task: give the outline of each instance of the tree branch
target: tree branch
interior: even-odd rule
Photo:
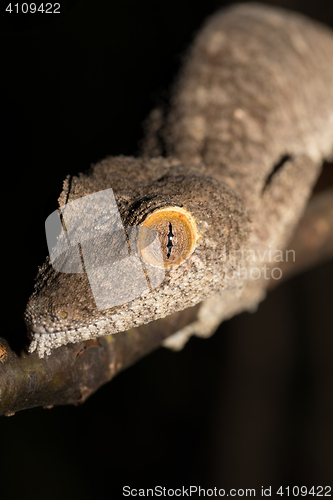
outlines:
[[[40,359],[36,353],[28,354],[26,350],[18,353],[12,350],[6,340],[0,338],[0,414],[9,416],[20,410],[39,406],[50,407],[57,405],[82,403],[101,386],[110,380],[117,374],[160,346],[163,340],[182,328],[196,320],[200,305],[176,313],[164,318],[125,332],[75,344],[69,344],[53,351],[52,355]],[[302,219],[288,248],[296,250],[296,262],[284,262],[281,267],[283,271],[283,280],[333,257],[333,189],[317,195],[312,199]],[[267,288],[272,288],[282,281],[272,281]]]

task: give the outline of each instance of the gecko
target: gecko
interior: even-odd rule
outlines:
[[[264,279],[251,278],[250,269],[261,269],[269,257],[259,258],[268,249],[284,249],[305,207],[324,160],[333,157],[333,34],[330,29],[297,13],[254,3],[233,5],[217,12],[207,19],[190,46],[174,86],[168,110],[154,109],[148,118],[142,151],[139,157],[109,157],[96,164],[87,172],[66,178],[59,199],[59,212],[64,216],[62,238],[69,237],[75,211],[67,209],[97,193],[112,192],[119,215],[118,221],[125,229],[125,250],[143,270],[146,285],[140,295],[125,302],[102,308],[97,307],[82,247],[77,241],[82,272],[63,272],[56,270],[49,256],[39,269],[34,291],[27,304],[24,317],[31,342],[28,350],[43,357],[62,345],[125,331],[200,303],[197,320],[164,341],[169,348],[181,348],[192,334],[205,337],[213,333],[221,321],[241,311],[254,310],[265,297],[267,284]],[[120,273],[111,293],[130,288],[131,283]],[[103,288],[102,257],[93,243],[100,266],[92,271]],[[97,204],[92,208],[95,220],[103,220],[103,208]],[[153,287],[150,270],[162,273],[163,279]],[[148,234],[157,234],[158,251]],[[252,252],[253,260],[243,259],[247,252]],[[130,232],[130,228],[140,228],[138,236]],[[246,274],[237,272],[241,265]]]

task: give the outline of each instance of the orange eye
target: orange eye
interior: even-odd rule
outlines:
[[[145,261],[155,266],[162,267],[168,267],[179,264],[189,257],[193,251],[196,243],[200,236],[197,230],[196,223],[194,217],[184,209],[179,207],[167,207],[157,210],[147,217],[141,227],[139,242],[140,251],[142,256]],[[156,231],[158,235],[158,240],[156,245]]]

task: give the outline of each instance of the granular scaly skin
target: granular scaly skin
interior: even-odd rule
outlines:
[[[32,340],[30,351],[37,350],[40,357],[61,345],[127,330],[203,302],[195,332],[205,336],[213,332],[218,322],[237,311],[254,308],[264,296],[265,284],[262,280],[247,280],[232,271],[239,265],[250,267],[256,264],[242,261],[242,256],[248,249],[284,248],[304,208],[320,170],[322,160],[332,154],[333,138],[333,35],[326,28],[295,14],[255,4],[244,4],[219,12],[210,18],[194,41],[174,89],[170,113],[164,123],[156,109],[152,114],[143,157],[137,158],[120,156],[108,158],[94,166],[89,172],[66,180],[59,201],[60,206],[92,193],[112,187],[124,227],[139,225],[156,209],[171,206],[182,207],[194,217],[201,236],[191,256],[184,262],[167,270],[164,281],[156,288],[126,304],[101,311],[97,310],[86,274],[66,274],[55,271],[48,260],[39,271],[35,291],[28,302],[25,317]],[[168,154],[167,158],[155,157],[162,142]],[[284,157],[280,168],[275,172],[273,167]],[[184,338],[194,332],[193,328],[184,332]]]
[[[149,213],[156,208],[173,205],[182,205],[195,217],[198,229],[202,236],[196,249],[188,260],[167,270],[163,283],[146,295],[138,298],[125,305],[101,311],[96,308],[86,274],[65,274],[53,270],[51,263],[46,263],[39,273],[35,294],[30,298],[26,312],[26,320],[32,325],[42,325],[42,333],[35,332],[33,341],[38,343],[39,352],[66,343],[125,330],[165,316],[177,311],[196,304],[211,295],[212,276],[208,271],[211,257],[209,251],[216,248],[224,248],[232,254],[244,246],[248,238],[248,217],[238,197],[225,185],[205,175],[205,168],[184,167],[174,160],[164,159],[141,159],[116,157],[107,159],[95,166],[88,175],[81,175],[65,182],[64,191],[60,198],[60,205],[103,189],[113,188],[124,226],[140,224]],[[224,262],[220,260],[215,263],[216,289],[223,289]],[[64,310],[68,315],[64,320],[60,315]]]

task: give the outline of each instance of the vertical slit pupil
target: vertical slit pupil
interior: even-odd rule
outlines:
[[[167,247],[168,249],[167,258],[169,258],[171,254],[171,250],[173,246],[172,239],[173,241],[174,234],[172,232],[172,225],[173,224],[169,223],[169,232],[167,236],[168,236],[168,240]]]

